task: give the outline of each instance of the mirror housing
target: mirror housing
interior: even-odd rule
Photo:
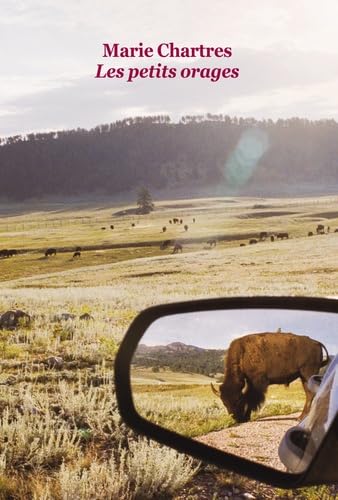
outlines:
[[[138,432],[161,443],[201,460],[205,461],[245,476],[282,488],[289,488],[333,482],[338,480],[337,454],[338,444],[338,415],[336,414],[331,425],[307,469],[300,473],[293,473],[280,471],[214,448],[171,431],[147,420],[138,414],[133,401],[130,370],[133,357],[139,342],[150,325],[156,320],[164,316],[204,311],[252,309],[276,309],[338,313],[338,301],[333,299],[294,297],[254,297],[244,298],[237,298],[209,299],[161,305],[152,307],[141,312],[134,320],[130,326],[122,342],[115,361],[115,373],[116,395],[120,413],[125,423]],[[319,382],[315,377],[311,382],[311,390],[315,392]]]

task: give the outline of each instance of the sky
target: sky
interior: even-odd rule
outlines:
[[[136,115],[167,114],[174,120],[185,114],[220,113],[236,116],[277,119],[298,116],[313,119],[332,118],[338,120],[338,32],[337,28],[338,4],[336,0],[327,0],[319,3],[313,0],[262,0],[255,2],[248,0],[212,0],[208,2],[197,0],[172,0],[168,2],[156,0],[99,0],[94,3],[89,0],[1,0],[0,29],[1,54],[0,91],[0,136],[82,127],[87,128]],[[233,55],[230,59],[194,60],[170,60],[179,70],[184,66],[223,66],[240,67],[240,78],[212,82],[207,79],[146,79],[128,83],[123,79],[94,79],[98,64],[103,63],[111,67],[130,66],[131,60],[102,59],[103,43],[117,43],[127,46],[136,46],[140,43],[155,47],[162,42],[172,42],[178,46],[194,46],[202,44],[209,46],[231,47]],[[157,64],[159,60],[140,60],[143,66]]]
[[[162,317],[151,324],[140,341],[141,344],[149,345],[167,345],[173,342],[178,342],[208,349],[227,349],[233,340],[248,334],[268,332],[276,332],[280,329],[285,332],[308,336],[321,342],[325,345],[330,355],[338,355],[338,315],[334,313],[327,313],[311,311],[248,309],[235,310],[203,311]]]

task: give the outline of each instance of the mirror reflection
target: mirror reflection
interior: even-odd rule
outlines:
[[[337,380],[334,357],[338,347],[338,314],[309,311],[247,309],[243,310],[204,311],[166,316],[157,320],[148,328],[134,355],[131,370],[131,379],[135,406],[140,415],[161,426],[219,449],[283,471],[300,472],[307,467],[337,412]],[[325,405],[319,403],[325,397]]]

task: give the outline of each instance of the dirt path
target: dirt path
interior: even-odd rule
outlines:
[[[201,442],[222,450],[277,469],[285,471],[285,467],[278,458],[278,447],[285,433],[289,428],[297,425],[299,413],[296,414],[268,417],[258,420],[245,423],[219,431],[213,432],[197,438]]]

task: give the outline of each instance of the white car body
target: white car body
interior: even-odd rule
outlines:
[[[338,410],[338,354],[330,363],[323,378],[316,376],[311,377],[308,384],[309,387],[315,394],[310,411],[306,417],[300,422],[298,426],[290,428],[285,435],[279,446],[279,455],[280,459],[290,473],[300,473],[305,471],[311,462],[337,414]]]

